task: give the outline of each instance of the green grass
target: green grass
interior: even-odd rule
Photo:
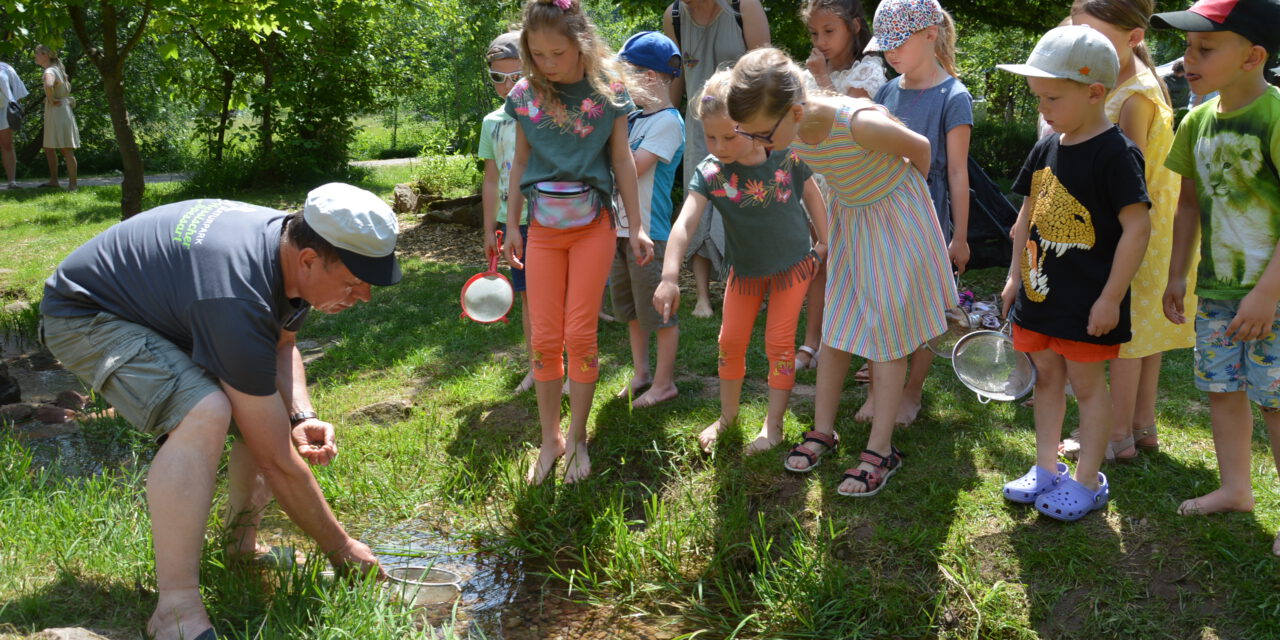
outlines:
[[[300,336],[333,344],[307,369],[317,409],[339,426],[341,456],[316,474],[337,514],[353,534],[376,546],[401,543],[405,531],[438,532],[524,565],[531,590],[584,603],[702,638],[1280,638],[1280,575],[1269,545],[1280,524],[1275,470],[1261,429],[1254,437],[1255,512],[1188,519],[1175,515],[1178,502],[1217,486],[1206,399],[1191,386],[1189,350],[1166,357],[1158,406],[1162,450],[1133,464],[1105,467],[1114,489],[1110,507],[1075,524],[1056,523],[1002,499],[999,487],[1032,464],[1032,411],[1015,404],[980,404],[938,361],[926,387],[923,418],[894,438],[909,457],[883,494],[863,501],[839,497],[833,490],[869,430],[850,420],[866,391],[849,380],[837,425],[846,446],[809,476],[784,473],[779,452],[746,458],[740,450],[765,415],[765,359],[758,339],[750,350],[741,430],[730,430],[710,458],[699,453],[694,435],[717,415],[715,377],[717,321],[682,317],[678,400],[635,412],[611,395],[629,376],[625,326],[610,323],[601,328],[602,376],[591,419],[593,475],[579,486],[525,487],[520,480],[539,440],[534,398],[509,394],[520,378],[519,322],[487,327],[458,320],[457,290],[480,267],[407,260],[402,284],[374,292],[373,302],[336,316],[312,318]],[[26,633],[50,626],[140,627],[155,604],[142,473],[150,444],[128,441],[140,458],[86,479],[31,468],[29,457],[12,440],[0,439],[0,626]],[[267,586],[221,566],[212,532],[203,572],[206,597],[220,630],[232,637],[404,637],[414,632],[412,617],[363,584],[330,588],[306,572],[278,576]],[[48,268],[73,246],[111,222],[116,193],[85,192],[0,201],[0,243],[28,243],[0,256],[8,286],[34,295]],[[378,400],[411,399],[411,417],[389,427],[345,418],[352,410]],[[788,442],[812,423],[812,396],[797,393],[787,417]],[[302,190],[236,196],[278,206],[298,206]],[[266,526],[280,536],[295,540],[298,532],[273,508]],[[965,284],[992,291],[998,272],[966,276]],[[111,422],[91,427],[103,438],[122,439],[125,426]],[[371,185],[385,195],[394,179],[373,177]],[[800,373],[801,388],[813,384],[814,372]],[[156,202],[180,195],[155,189]]]

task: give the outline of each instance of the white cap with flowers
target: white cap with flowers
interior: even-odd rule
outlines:
[[[942,23],[944,19],[944,11],[937,0],[885,0],[877,7],[873,20],[873,36],[864,51],[887,51],[898,48],[917,31]]]

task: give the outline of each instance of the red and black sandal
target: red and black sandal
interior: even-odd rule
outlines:
[[[802,443],[792,448],[784,462],[784,468],[789,471],[797,473],[808,473],[817,467],[822,457],[836,448],[839,442],[838,436],[834,434],[830,435],[815,430],[804,433]],[[802,457],[808,460],[809,466],[803,469],[793,467],[790,463],[791,457]],[[812,442],[826,447],[820,453],[812,447],[807,445]]]
[[[902,459],[906,455],[892,445],[889,456],[883,456],[872,450],[864,449],[860,455],[860,461],[874,465],[875,469],[870,471],[854,468],[847,470],[841,480],[841,485],[847,478],[864,484],[866,491],[857,493],[849,493],[842,491],[837,486],[837,493],[843,496],[854,497],[871,497],[880,492],[886,486],[888,479],[902,466]]]

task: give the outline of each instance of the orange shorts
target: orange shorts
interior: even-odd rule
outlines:
[[[1121,345],[1102,345],[1052,337],[1032,330],[1026,329],[1014,323],[1012,327],[1012,336],[1015,349],[1022,352],[1031,353],[1048,349],[1070,361],[1079,362],[1098,362],[1118,358]]]

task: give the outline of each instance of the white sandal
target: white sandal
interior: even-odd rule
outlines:
[[[807,345],[802,345],[797,348],[797,352],[802,352],[809,355],[809,359],[807,363],[801,366],[797,360],[796,370],[816,369],[819,355],[819,350]]]

